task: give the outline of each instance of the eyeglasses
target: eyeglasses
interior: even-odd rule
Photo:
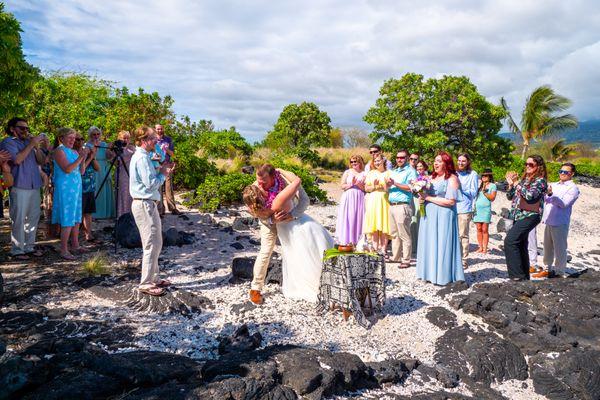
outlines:
[[[572,172],[573,171],[562,170],[562,169],[557,172],[560,174],[571,174]]]
[[[372,154],[376,154],[380,152],[380,150],[370,150],[369,153]]]
[[[532,168],[537,166],[537,164],[533,163],[525,163],[525,167],[530,167]]]
[[[29,127],[27,126],[15,126],[15,128],[21,130],[26,131],[30,131]]]
[[[416,158],[411,157],[411,158],[408,159],[411,161],[417,161],[420,159]]]

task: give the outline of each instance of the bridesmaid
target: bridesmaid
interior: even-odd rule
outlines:
[[[75,258],[69,250],[69,241],[70,239],[72,252],[87,252],[80,245],[78,240],[80,223],[82,219],[82,181],[81,177],[85,160],[89,151],[89,148],[83,148],[79,153],[73,149],[77,132],[70,128],[61,128],[58,132],[58,137],[60,144],[53,153],[54,165],[53,174],[54,189],[53,198],[52,223],[59,223],[61,228],[60,237],[60,253],[63,259],[74,260]]]
[[[135,153],[135,146],[131,142],[131,136],[129,131],[122,131],[118,133],[118,139],[124,142],[125,146],[123,150],[122,156],[125,166],[119,161],[118,201],[117,206],[117,218],[126,213],[131,211],[132,198],[129,189],[129,167],[132,155]]]
[[[461,246],[458,233],[458,226],[456,205],[459,195],[459,182],[453,161],[449,153],[441,151],[436,157],[433,164],[432,187],[428,193],[419,194],[420,202],[426,204],[426,215],[420,218],[417,255],[417,277],[438,285],[445,285],[451,282],[465,280],[461,259]]]
[[[113,187],[112,174],[109,175],[101,189],[100,187],[109,169],[111,160],[114,158],[114,153],[109,149],[109,145],[105,142],[101,140],[102,131],[97,127],[93,126],[88,129],[89,142],[85,145],[90,148],[93,146],[97,146],[96,160],[100,168],[96,173],[96,180],[95,185],[97,193],[96,202],[96,211],[93,215],[94,218],[103,219],[114,217],[115,213],[115,209]]]
[[[362,234],[362,229],[364,214],[364,201],[365,197],[364,188],[365,179],[364,164],[363,158],[359,155],[353,155],[350,159],[350,168],[345,171],[341,180],[341,186],[344,191],[341,198],[338,212],[336,228],[336,236],[338,244],[357,244]]]
[[[365,197],[365,216],[363,226],[363,233],[367,234],[371,246],[370,250],[384,254],[386,249],[390,233],[389,212],[389,205],[386,181],[389,175],[386,169],[386,163],[384,157],[380,154],[376,154],[371,162],[371,166],[366,178],[365,185],[365,189],[367,193]]]
[[[489,233],[489,225],[491,221],[491,206],[496,197],[497,192],[497,188],[494,182],[492,170],[488,168],[484,170],[481,179],[475,204],[475,211],[473,221],[477,228],[477,238],[479,249],[475,252],[480,253],[488,253]]]

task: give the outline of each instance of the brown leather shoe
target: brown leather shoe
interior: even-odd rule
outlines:
[[[549,271],[545,270],[542,270],[542,271],[535,273],[531,275],[534,278],[548,278],[550,274]]]
[[[252,303],[257,304],[262,304],[264,301],[263,297],[260,292],[261,291],[255,290],[250,290],[249,294],[250,300]]]

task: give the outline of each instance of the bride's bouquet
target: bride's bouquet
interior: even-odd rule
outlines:
[[[413,194],[417,195],[428,192],[432,188],[431,182],[428,176],[420,176],[415,180],[411,181],[409,185]],[[426,216],[425,204],[420,204],[419,209],[419,213],[420,217]]]

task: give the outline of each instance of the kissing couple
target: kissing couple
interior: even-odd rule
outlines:
[[[309,204],[309,199],[301,184],[301,180],[293,173],[276,168],[269,164],[264,164],[256,170],[256,181],[243,190],[243,200],[250,213],[260,219],[260,229],[261,247],[255,262],[249,300],[256,304],[264,302],[262,294],[270,258],[278,237],[281,245],[282,261],[282,292],[286,298],[317,302],[321,275],[323,252],[334,245],[333,239],[323,226],[304,213]]]

